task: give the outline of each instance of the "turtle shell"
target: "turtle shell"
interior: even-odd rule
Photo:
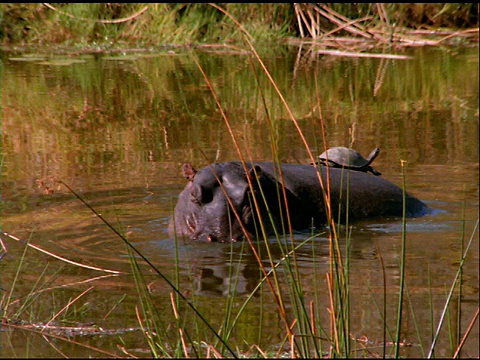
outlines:
[[[375,175],[379,175],[382,174],[373,169],[370,165],[374,159],[378,156],[380,149],[378,148],[374,149],[370,154],[368,158],[366,159],[359,153],[353,149],[345,147],[334,147],[327,150],[319,156],[321,163],[326,166],[339,167],[348,168],[349,169],[367,172],[371,172]]]

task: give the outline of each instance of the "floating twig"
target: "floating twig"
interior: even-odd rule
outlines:
[[[43,253],[48,255],[65,262],[81,267],[94,270],[101,271],[114,274],[119,274],[123,273],[121,271],[111,270],[93,266],[91,266],[83,264],[73,261],[52,253],[37,246],[25,241],[5,232],[1,232],[1,234],[19,242],[23,243],[30,247]]]
[[[386,54],[365,53],[357,52],[350,52],[334,50],[321,49],[316,52],[320,54],[325,54],[337,56],[356,57],[382,58],[389,59],[407,60],[412,59],[412,58],[413,57],[404,55]]]

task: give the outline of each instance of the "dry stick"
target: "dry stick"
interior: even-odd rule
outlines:
[[[376,3],[377,10],[380,18],[380,21],[384,23],[387,27],[387,29],[390,25],[388,17],[383,3]]]
[[[352,20],[324,34],[320,37],[320,39],[328,37],[328,36],[344,29],[345,28],[355,24],[361,22],[372,19],[372,17],[371,16],[367,16],[359,19]]]
[[[324,39],[322,37],[322,42],[310,40],[306,40],[290,38],[288,40],[289,43],[294,45],[303,44],[314,45],[318,46],[325,43],[326,42],[336,42],[334,43],[343,42],[350,43],[359,44],[361,45],[366,43],[366,40],[362,38],[355,37],[335,36],[328,36],[328,37]]]
[[[350,19],[335,11],[326,5],[324,4],[316,4],[325,11],[330,14],[334,17],[339,19],[342,21],[348,22]],[[364,32],[363,28],[359,25],[358,24],[354,24],[354,27],[358,29],[360,31]]]
[[[426,35],[436,35],[440,36],[453,34],[458,32],[457,30],[438,29],[434,30],[420,29],[413,29],[403,28],[402,32],[407,33],[405,34]],[[479,29],[477,28],[473,28],[471,29],[467,29],[459,32],[467,32],[467,33],[474,32],[478,33]]]
[[[10,237],[12,239],[23,243],[30,247],[31,247],[41,252],[58,259],[65,262],[81,267],[94,270],[101,271],[114,274],[122,274],[122,272],[120,271],[106,269],[92,266],[85,265],[62,257],[54,254],[28,242],[26,242],[10,234],[3,232],[1,232],[2,235]]]
[[[336,56],[355,57],[376,58],[393,59],[402,60],[406,60],[413,59],[411,58],[413,57],[404,55],[386,54],[366,53],[352,52],[333,50],[321,49],[316,51],[318,52],[316,53],[322,54],[326,54]]]
[[[378,35],[368,30],[369,29],[365,30],[356,22],[352,24],[352,27],[347,27],[348,31],[371,39],[373,37],[381,42],[388,43],[389,41]],[[336,23],[341,21],[348,22],[351,20],[337,12],[336,12],[327,6],[326,5],[318,4],[320,7],[333,16],[332,18],[325,16],[330,20]],[[317,11],[321,10],[317,6]],[[337,19],[335,20],[332,19]]]
[[[290,344],[291,345],[290,349],[290,353],[292,358],[297,358],[296,355],[294,345],[294,340],[295,336],[294,333],[292,336],[292,340]],[[293,328],[294,324],[293,322],[291,328]],[[296,321],[295,319],[294,323]]]
[[[320,14],[328,19],[332,22],[340,26],[347,22],[352,21],[342,16],[336,12],[321,4],[320,7],[314,5],[314,9],[320,13]],[[360,27],[356,22],[352,26],[348,26],[344,29],[356,35],[359,35],[369,39],[376,38],[381,41],[385,41],[379,36],[366,32],[362,29]]]
[[[92,286],[84,291],[75,298],[67,303],[67,304],[44,325],[41,331],[43,332],[49,325],[52,321],[53,321],[62,313],[66,310],[74,303],[78,300],[84,295],[88,292],[92,290],[94,287]]]
[[[477,33],[478,35],[479,29],[480,28],[476,28],[474,29],[468,29],[463,31],[459,31],[451,34],[437,41],[438,45],[439,44],[444,41],[452,37],[469,33]]]
[[[136,13],[126,18],[111,20],[91,19],[79,17],[76,17],[70,14],[63,11],[59,10],[53,6],[48,3],[43,3],[43,5],[51,9],[71,18],[78,20],[97,22],[108,24],[120,23],[129,21],[137,17],[143,13],[148,9],[148,6],[146,6],[142,9]]]
[[[297,20],[299,27],[301,37],[304,38],[305,36],[301,19],[301,10],[299,9],[299,5],[298,3],[294,3],[294,8],[297,18]]]
[[[64,326],[54,326],[48,326],[47,330],[54,331],[58,333],[63,332],[72,334],[81,332],[91,334],[98,334],[102,335],[107,334],[115,334],[122,330],[115,329],[115,330],[104,329],[100,327],[94,325]],[[49,334],[38,329],[44,329],[44,325],[36,323],[28,323],[30,324],[14,325],[14,326],[25,329],[32,330],[38,330],[43,336],[47,336]],[[126,328],[125,331],[132,331],[137,330],[137,328]],[[12,325],[7,321],[2,322],[2,325]]]
[[[459,301],[457,303],[457,320],[456,318],[457,326],[456,336],[457,348],[459,344],[458,342],[461,336],[462,322],[462,302],[461,300],[463,296],[463,278],[464,272],[462,268],[459,275],[458,284],[458,297]],[[464,199],[463,198],[462,214],[461,218],[462,220],[462,224],[461,245],[460,254],[463,254],[465,244],[466,228],[466,205],[467,201],[466,192],[466,187],[464,183],[463,189]]]
[[[310,30],[309,25],[305,16],[303,12],[300,8],[298,4],[295,4],[295,9],[297,13],[297,16],[301,32],[302,39],[305,35],[303,29],[302,21],[300,20],[303,20],[303,23],[307,29],[311,36],[312,33],[311,28]]]
[[[364,32],[359,30],[352,26],[346,26],[345,29],[346,30],[351,33],[362,36],[368,39],[371,39],[372,37]],[[330,20],[332,22],[340,26],[342,26],[344,23],[336,18],[325,12],[320,9],[315,9],[323,16]]]
[[[435,45],[437,45],[437,41],[431,40],[426,40],[422,38],[418,40],[414,38],[406,36],[405,34],[401,34],[397,32],[398,33],[393,33],[392,32],[391,37],[397,41],[405,44],[402,45],[409,46],[407,45],[414,46]],[[377,33],[378,31],[379,30],[372,29],[371,33]]]
[[[22,330],[27,330],[31,332],[39,334],[43,336],[48,336],[48,337],[57,339],[65,341],[71,344],[77,345],[81,347],[87,348],[91,350],[93,350],[113,358],[117,358],[118,354],[111,353],[94,347],[89,345],[72,340],[70,338],[66,338],[61,336],[43,332],[32,327],[30,327],[19,325],[9,324],[11,323],[3,324],[2,322],[2,326],[8,326],[15,329]]]
[[[318,30],[319,33],[320,31],[319,27],[318,29],[317,29],[317,25],[315,21],[314,17],[310,9],[306,8],[308,9],[306,11],[310,19],[312,32],[312,38],[316,39],[317,35],[317,30]]]
[[[463,347],[466,340],[467,339],[470,332],[472,330],[473,326],[479,315],[479,311],[480,307],[478,307],[476,312],[471,321],[464,335],[453,356],[453,358],[457,358],[460,352]]]
[[[387,12],[386,13],[385,7],[383,3],[376,3],[376,5],[380,18],[381,22],[384,22],[385,24],[386,29],[390,32],[391,28],[390,23]]]
[[[427,33],[424,31],[413,31],[406,29],[402,30],[402,34],[396,33],[391,35],[398,41],[402,42],[404,46],[419,46],[430,45],[434,46],[438,45],[442,42],[452,37],[459,36],[467,35],[471,33],[478,34],[480,28],[474,28],[461,31],[453,32],[441,39],[437,40],[430,40],[422,38],[418,39],[410,35],[443,35],[431,31]],[[373,32],[377,30],[372,30]]]
[[[306,27],[309,32],[311,37],[313,38],[314,36],[314,30],[311,26],[311,25],[308,21],[303,11],[301,12],[301,16],[304,22]]]

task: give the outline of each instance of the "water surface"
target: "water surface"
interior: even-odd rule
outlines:
[[[46,56],[39,54],[2,54],[2,230],[52,253],[84,264],[124,272],[120,275],[88,280],[106,273],[69,265],[29,247],[16,284],[12,285],[25,245],[2,235],[9,252],[2,260],[2,288],[16,301],[9,307],[9,317],[25,303],[27,307],[18,320],[45,324],[83,290],[94,287],[52,322],[57,325],[92,324],[113,332],[73,336],[74,340],[120,355],[119,343],[136,356],[149,356],[147,342],[141,333],[135,311],[138,302],[125,244],[80,201],[55,180],[65,181],[121,232],[167,276],[178,280],[182,291],[218,329],[222,323],[230,293],[239,307],[262,278],[255,257],[245,244],[176,243],[167,234],[168,217],[185,182],[180,171],[185,160],[200,168],[214,161],[238,160],[239,156],[213,96],[193,59],[198,60],[209,79],[229,119],[241,152],[246,159],[272,161],[275,148],[281,162],[310,162],[303,143],[278,96],[256,62],[244,54],[190,52],[139,54],[134,56]],[[322,118],[328,146],[352,146],[366,156],[377,146],[382,150],[373,165],[387,180],[402,185],[401,160],[406,160],[405,175],[407,190],[434,209],[434,214],[407,221],[406,281],[409,298],[401,333],[411,346],[402,347],[402,356],[424,356],[431,341],[432,328],[436,328],[449,289],[457,271],[463,244],[475,237],[464,268],[462,296],[460,300],[463,333],[478,307],[478,232],[474,231],[478,217],[478,49],[425,48],[405,51],[412,60],[358,59],[316,55],[291,47],[262,52],[263,59],[289,105],[314,155],[323,152]],[[350,263],[352,338],[368,338],[372,353],[381,355],[383,290],[387,284],[387,324],[393,332],[397,310],[402,223],[399,219],[378,219],[351,225]],[[251,344],[277,351],[286,333],[269,290],[265,288],[251,300],[229,342],[245,352]],[[329,270],[328,235],[320,234],[297,251],[298,266],[307,300],[315,298],[318,315],[328,333],[329,319],[326,274]],[[2,337],[3,357],[28,357],[101,356],[94,350],[57,340],[54,346],[36,333],[4,327]],[[173,323],[169,286],[142,264],[154,300],[166,323]],[[478,357],[478,325],[468,339],[463,355]],[[445,329],[440,338],[435,356],[452,356],[452,348]],[[275,258],[282,258],[281,247],[270,239]],[[44,290],[29,304],[27,295],[32,289]],[[340,235],[343,248],[347,245],[344,227]],[[268,265],[266,251],[261,251],[263,262]],[[307,235],[297,235],[295,242],[307,239]]]

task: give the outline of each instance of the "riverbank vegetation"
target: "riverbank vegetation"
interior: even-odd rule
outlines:
[[[0,36],[4,50],[28,47],[56,47],[102,51],[124,48],[149,48],[156,49],[163,46],[178,46],[208,44],[244,44],[242,30],[232,22],[229,16],[240,20],[244,29],[249,33],[256,44],[304,40],[313,40],[317,43],[326,41],[330,47],[355,47],[359,40],[363,43],[402,46],[435,45],[450,43],[458,44],[467,41],[478,41],[478,3],[422,3],[400,4],[396,3],[316,4],[267,3],[263,4],[189,4],[167,3],[155,4],[121,3],[70,3],[60,4],[38,3],[10,3],[0,5],[2,26]]]

